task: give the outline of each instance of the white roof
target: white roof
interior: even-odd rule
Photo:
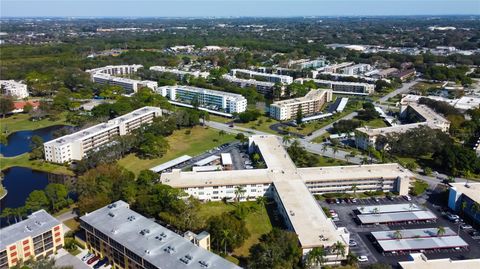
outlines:
[[[423,250],[432,249],[449,248],[462,247],[466,247],[469,245],[459,236],[455,235],[456,236],[427,237],[429,238],[415,238],[392,240],[382,240],[378,241],[379,244],[383,251],[400,251]]]
[[[231,165],[233,164],[232,160],[231,155],[230,153],[221,153],[222,164],[225,165]]]
[[[401,233],[402,239],[415,238],[422,238],[435,237],[437,236],[438,228],[420,228],[422,229],[417,229],[397,230]],[[391,230],[387,231],[379,231],[371,233],[377,241],[382,240],[395,240],[395,234],[396,230]],[[445,234],[442,236],[452,236],[457,235],[453,230],[448,227],[445,227]]]
[[[250,143],[254,143],[259,149],[267,167],[270,169],[281,170],[292,170],[296,168],[295,165],[284,148],[282,144],[277,136],[269,135],[252,135],[249,139]]]
[[[440,269],[451,269],[480,268],[480,259],[451,260],[450,258],[442,259],[429,259],[422,253],[411,253],[409,261],[398,262],[402,269],[433,269],[431,268]]]
[[[417,211],[422,210],[418,205],[411,203],[405,203],[403,204],[391,204],[387,205],[369,206],[357,207],[357,210],[362,214],[384,213],[403,212]],[[378,210],[378,212],[374,211]]]
[[[450,185],[456,189],[459,192],[470,198],[472,200],[478,203],[480,203],[480,183],[475,183],[469,182],[467,186],[465,183],[450,183]]]
[[[183,156],[176,158],[154,167],[150,169],[152,171],[157,173],[170,168],[187,161],[191,159],[192,157],[188,155],[183,155]]]
[[[425,210],[423,211],[401,212],[390,213],[376,214],[363,214],[357,215],[358,219],[360,220],[362,224],[388,223],[401,222],[437,219],[436,215],[429,211]]]
[[[197,161],[194,165],[197,166],[203,166],[219,159],[220,159],[220,156],[215,155],[211,155],[213,156],[210,156],[201,160]]]
[[[217,171],[221,171],[222,169],[223,168],[219,165],[212,165],[208,166],[194,166],[192,169],[193,172],[202,172]]]

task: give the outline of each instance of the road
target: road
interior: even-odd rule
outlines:
[[[310,136],[306,136],[304,139],[307,141],[311,141],[315,138],[324,134],[330,129],[333,127],[333,124],[341,120],[346,120],[354,118],[357,114],[357,112],[353,112],[349,114],[348,114],[341,118],[319,129],[313,132]]]
[[[420,81],[419,79],[416,79],[410,82],[404,83],[403,84],[400,88],[399,88],[395,90],[380,98],[376,103],[384,102],[388,100],[390,98],[403,93],[407,93],[411,87]]]

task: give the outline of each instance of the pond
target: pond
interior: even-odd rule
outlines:
[[[53,133],[62,128],[66,125],[55,125],[52,126],[34,130],[18,131],[13,133],[8,136],[8,144],[6,145],[0,144],[0,151],[3,156],[7,157],[11,157],[25,153],[31,150],[30,146],[31,138],[36,135],[41,137],[45,142],[53,139]]]

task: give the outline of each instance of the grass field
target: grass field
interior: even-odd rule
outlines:
[[[429,89],[434,88],[440,88],[442,85],[442,83],[424,82],[419,82],[414,85],[413,85],[412,89],[418,91],[422,92],[422,94],[425,94]]]
[[[73,171],[68,170],[65,166],[48,163],[41,160],[29,160],[29,153],[25,153],[14,157],[0,157],[0,171],[14,166],[30,168],[34,170],[40,171],[57,174],[74,175]]]
[[[209,120],[212,121],[223,123],[227,123],[232,121],[232,119],[230,118],[223,117],[215,115],[210,114],[209,116]]]
[[[234,250],[233,255],[240,257],[240,256],[247,257],[249,254],[249,250],[251,246],[259,242],[259,238],[264,234],[269,233],[272,229],[272,225],[271,223],[265,207],[261,207],[254,211],[249,212],[245,219],[246,223],[246,226],[250,233],[250,237],[246,240],[242,246]],[[203,204],[202,203],[199,213],[200,218],[205,220],[212,216],[220,215],[226,212],[232,212],[235,208],[235,203],[212,202],[208,202]],[[253,201],[249,202],[242,202],[243,205],[250,206],[255,204],[256,202]]]
[[[211,128],[206,128],[198,126],[191,129],[191,133],[187,134],[185,129],[175,131],[171,136],[167,137],[170,147],[170,148],[164,156],[160,158],[150,159],[141,159],[133,154],[129,154],[124,158],[119,160],[118,164],[138,175],[143,170],[148,169],[183,155],[195,156],[217,146],[234,140],[234,136],[227,134],[221,136],[218,130]]]
[[[321,156],[319,156],[319,159],[318,166],[337,166],[346,165],[349,164],[345,161],[335,159],[327,157]]]
[[[373,128],[379,128],[386,127],[388,126],[383,119],[379,118],[380,119],[375,119],[368,121],[367,121],[363,123],[363,126],[367,126]]]
[[[80,225],[80,223],[76,220],[73,218],[68,220],[67,220],[62,223],[64,224],[68,227],[73,231],[79,230],[78,229]]]
[[[274,124],[279,122],[275,120],[265,116],[261,116],[255,121],[254,121],[247,123],[235,123],[235,126],[239,126],[240,127],[253,129],[264,132],[268,133],[277,134],[276,132],[270,129],[270,125]]]
[[[39,121],[29,121],[30,116],[27,114],[16,114],[5,118],[0,119],[0,131],[3,133],[9,134],[13,132],[25,130],[32,130],[51,126],[56,125],[67,125],[65,115],[66,117],[66,113],[61,113],[58,120],[52,121],[48,119],[44,119]]]

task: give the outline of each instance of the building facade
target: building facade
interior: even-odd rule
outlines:
[[[1,229],[0,232],[0,269],[6,269],[21,264],[21,262],[32,259],[34,260],[52,255],[64,245],[64,235],[62,223],[53,217],[44,210],[40,210],[29,215],[27,219]]]
[[[290,76],[274,74],[266,73],[255,71],[243,69],[232,69],[230,73],[231,73],[232,76],[237,77],[249,79],[254,79],[276,83],[285,84],[287,85],[293,83],[293,78]]]
[[[209,251],[204,247],[209,247],[210,236],[202,232],[198,235],[188,233],[182,236],[145,217],[130,209],[128,204],[123,201],[118,201],[80,217],[80,228],[85,231],[86,244],[89,251],[102,258],[107,258],[109,263],[113,268],[126,269],[156,269],[167,268],[172,269],[189,268],[202,269],[206,268],[231,269],[241,269],[234,264]]]
[[[373,68],[371,65],[367,64],[357,64],[343,68],[339,71],[343,74],[348,75],[357,75],[365,73],[372,70]]]
[[[149,68],[149,70],[161,73],[168,73],[173,74],[177,76],[177,78],[182,79],[187,75],[197,78],[199,77],[206,78],[209,76],[209,72],[193,71],[189,71],[179,70],[174,68],[170,68],[163,66],[153,66]]]
[[[317,59],[311,60],[307,59],[303,59],[290,61],[288,63],[288,67],[291,68],[298,69],[303,70],[301,69],[318,68],[325,67],[327,62],[325,58],[319,58]]]
[[[252,79],[244,79],[235,77],[228,74],[223,74],[222,78],[230,82],[235,84],[240,87],[244,88],[249,87],[255,87],[256,91],[264,95],[272,95],[274,89],[275,83],[271,82],[263,81],[259,81]]]
[[[75,133],[63,136],[53,140],[44,143],[45,160],[50,162],[59,163],[67,163],[76,160],[80,160],[87,155],[89,151],[98,149],[100,147],[105,145],[116,137],[125,135],[138,128],[143,124],[147,124],[152,122],[154,118],[162,115],[161,109],[157,107],[144,107],[124,115],[100,124],[87,128]]]
[[[299,110],[301,110],[302,115],[306,116],[314,114],[319,113],[327,102],[332,102],[332,91],[330,90],[318,89],[320,90],[312,90],[303,97],[279,101],[273,103],[270,107],[270,117],[279,120],[288,120],[296,117]]]
[[[314,81],[319,87],[328,88],[332,89],[333,93],[345,94],[360,95],[368,95],[373,94],[375,90],[375,86],[374,84],[354,82],[335,81],[304,78],[294,80],[302,85],[304,81]]]
[[[179,86],[164,86],[157,89],[158,93],[172,101],[175,101],[192,105],[196,102],[199,107],[204,107],[212,110],[223,111],[227,113],[240,113],[245,111],[247,107],[247,102],[246,98],[239,94],[218,91],[195,87],[177,85]]]
[[[114,66],[112,65],[93,69],[85,71],[90,73],[92,81],[96,83],[113,85],[122,87],[128,94],[132,93],[137,92],[137,90],[143,87],[147,87],[155,91],[159,84],[155,81],[145,80],[139,80],[122,77],[128,75],[136,73],[139,69],[144,67],[141,65],[118,65]]]
[[[27,88],[27,85],[13,80],[0,80],[0,84],[1,94],[7,95],[17,99],[23,99],[28,97],[29,95]]]
[[[480,183],[474,183],[450,183],[449,196],[448,204],[449,208],[455,211],[466,215],[474,221],[475,223],[480,224]]]

